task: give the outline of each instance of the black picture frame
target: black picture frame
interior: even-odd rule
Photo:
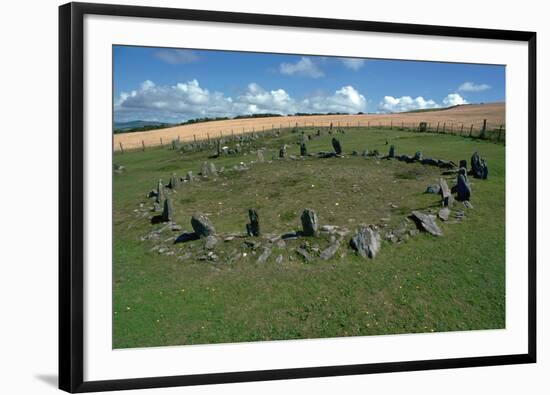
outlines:
[[[531,32],[362,21],[289,16],[119,5],[80,3],[69,3],[59,7],[59,388],[70,393],[179,386],[348,375],[516,364],[536,362],[536,32]],[[83,266],[84,201],[83,188],[83,159],[84,147],[83,124],[83,59],[84,43],[83,20],[86,14],[245,24],[342,30],[517,41],[528,43],[528,228],[529,232],[528,279],[528,353],[522,354],[380,363],[221,373],[93,381],[84,381],[83,319],[84,315],[83,294],[84,277]]]

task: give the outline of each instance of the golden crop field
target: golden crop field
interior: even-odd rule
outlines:
[[[244,133],[259,132],[266,130],[294,127],[327,127],[332,123],[334,127],[376,126],[415,127],[421,122],[429,122],[433,128],[438,123],[445,123],[447,130],[463,127],[469,129],[472,124],[478,131],[485,118],[489,128],[495,129],[505,125],[505,103],[490,103],[486,104],[464,105],[442,110],[420,112],[385,114],[337,115],[289,116],[240,119],[206,122],[140,132],[114,134],[114,150],[133,149],[143,147],[159,146],[161,143],[168,144],[173,140],[178,138],[183,141],[203,140],[209,138],[216,138]]]

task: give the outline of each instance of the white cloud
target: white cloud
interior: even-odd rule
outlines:
[[[337,112],[350,113],[365,112],[367,107],[367,102],[366,98],[351,86],[345,86],[336,91],[331,95],[317,95],[303,99],[301,103],[301,107],[300,112],[309,112],[318,113]]]
[[[464,82],[458,87],[458,91],[469,92],[479,92],[487,90],[491,88],[490,85],[486,84],[476,84],[472,82]]]
[[[201,87],[198,81],[194,80],[169,86],[159,86],[148,80],[142,83],[139,88],[130,92],[122,92],[115,101],[115,117],[117,121],[140,120],[159,120],[171,122],[180,122],[190,119],[202,117],[233,117],[237,115],[250,114],[273,113],[284,115],[301,112],[310,113],[318,113],[337,112],[350,113],[365,112],[367,107],[367,99],[352,86],[345,86],[330,94],[317,93],[298,100],[291,97],[284,89],[266,90],[255,83],[250,83],[242,94],[234,97],[229,97],[220,92],[212,92],[205,88]]]
[[[342,58],[341,60],[344,66],[352,70],[356,71],[363,67],[365,63],[365,59],[351,58]]]
[[[378,109],[382,112],[403,112],[421,109],[425,109],[436,108],[441,107],[433,100],[427,100],[420,96],[413,99],[411,96],[404,96],[397,98],[390,96],[385,96],[383,100],[379,104]]]
[[[237,97],[233,102],[234,106],[231,112],[231,116],[242,114],[272,113],[281,114],[296,112],[296,101],[290,97],[287,92],[282,89],[267,91],[255,83],[250,83],[245,93]]]
[[[457,93],[452,93],[448,95],[443,99],[443,105],[447,107],[450,106],[468,104],[468,103],[462,96]]]
[[[199,60],[199,56],[194,52],[190,50],[182,49],[162,49],[155,52],[155,56],[159,59],[167,63],[172,64],[184,64],[193,62]]]
[[[282,74],[289,75],[296,75],[309,77],[314,78],[319,78],[324,76],[324,74],[320,68],[309,58],[303,56],[298,62],[294,63],[281,63],[279,69]]]

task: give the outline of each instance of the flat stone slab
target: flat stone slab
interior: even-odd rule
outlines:
[[[341,239],[334,240],[336,241],[331,242],[329,246],[320,253],[320,259],[323,260],[327,260],[331,258],[335,255],[339,248],[341,244]]]
[[[443,234],[441,230],[437,225],[435,221],[436,217],[433,215],[423,213],[419,211],[413,211],[412,216],[415,221],[420,228],[425,231],[435,236],[442,236]]]

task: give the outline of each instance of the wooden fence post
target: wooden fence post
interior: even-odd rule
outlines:
[[[160,138],[160,144],[162,148],[163,146],[163,141],[161,136]]]
[[[196,143],[196,135],[195,134],[193,135],[194,143]]]
[[[142,150],[145,151],[145,144],[143,139],[142,142]]]
[[[445,133],[446,125],[445,121],[443,125],[442,133]]]
[[[503,130],[503,125],[500,125],[499,130],[498,139],[499,143],[501,140],[502,128]]]
[[[210,143],[210,139],[209,132],[207,132],[207,139],[208,143]]]
[[[464,126],[463,122],[461,125],[461,129],[460,133],[461,137],[463,132]]]
[[[121,154],[124,154],[124,151],[123,146],[121,142],[119,142],[119,143]]]
[[[438,122],[437,126],[436,133],[439,133],[440,122]]]
[[[391,119],[390,124],[390,130],[393,130],[393,122]]]
[[[472,137],[473,125],[474,124],[471,124],[470,129],[469,137]]]
[[[480,135],[480,138],[484,139],[486,137],[485,133],[486,133],[487,120],[485,118],[483,121],[483,124]]]

